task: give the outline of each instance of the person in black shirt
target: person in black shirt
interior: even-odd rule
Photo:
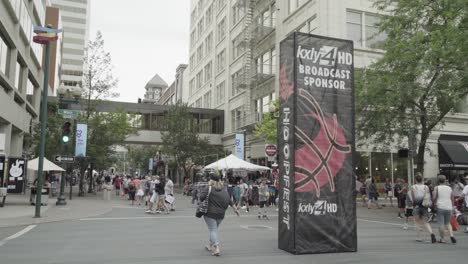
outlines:
[[[220,177],[211,172],[210,176],[209,187],[200,194],[200,200],[203,201],[208,198],[208,209],[205,215],[204,214],[204,219],[209,231],[210,243],[204,248],[211,252],[213,256],[220,256],[220,243],[218,237],[218,230],[219,226],[223,220],[228,206],[230,206],[234,209],[236,214],[239,215],[239,211],[233,202],[230,198],[224,185],[220,180]]]

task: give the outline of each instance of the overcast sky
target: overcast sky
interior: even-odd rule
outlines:
[[[111,55],[114,67],[114,75],[120,80],[115,92],[120,93],[120,97],[115,99],[119,101],[136,102],[138,98],[143,98],[145,84],[157,73],[170,85],[174,80],[175,72],[178,65],[182,63],[188,63],[189,30],[190,16],[190,0],[91,0],[91,10],[90,39],[94,39],[98,30],[102,32],[105,43],[104,47]]]

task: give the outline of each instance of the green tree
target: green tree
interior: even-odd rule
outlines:
[[[111,57],[109,52],[104,49],[104,40],[100,31],[98,31],[95,39],[90,41],[83,57],[84,61],[85,69],[83,73],[83,100],[80,102],[82,106],[83,114],[80,120],[88,125],[88,130],[89,134],[88,139],[87,154],[89,158],[80,160],[80,167],[81,175],[79,183],[80,188],[79,195],[84,195],[84,171],[90,165],[90,171],[93,171],[95,165],[102,169],[105,164],[109,164],[113,157],[109,156],[103,156],[101,155],[109,152],[109,142],[114,141],[114,144],[118,144],[121,140],[109,138],[104,139],[100,143],[99,134],[105,133],[100,130],[110,127],[112,123],[117,122],[116,118],[121,121],[127,118],[127,115],[123,113],[115,113],[118,115],[106,114],[101,114],[96,112],[96,107],[101,100],[118,96],[113,91],[119,81],[114,77]],[[127,130],[127,125],[121,129],[116,127],[115,134]],[[89,184],[88,193],[93,192],[93,184]],[[99,122],[104,121],[104,123]]]
[[[62,127],[66,120],[62,116],[57,113],[58,105],[53,103],[48,103],[48,122],[46,130],[46,134],[45,157],[53,162],[54,156],[58,154],[62,154],[62,146],[61,141],[62,131]],[[37,123],[32,126],[32,130],[30,135],[26,135],[24,141],[24,149],[31,149],[33,153],[33,156],[37,157],[39,155],[40,127],[40,123]]]
[[[126,137],[134,132],[134,130],[130,124],[130,117],[122,110],[112,113],[96,113],[92,115],[89,121],[88,136],[88,147],[87,153],[91,158],[92,162],[96,169],[104,169],[112,165],[115,161],[112,154],[114,154],[114,146],[123,144]]]
[[[129,160],[131,165],[137,169],[140,169],[140,171],[147,171],[149,167],[149,160],[150,158],[154,158],[159,150],[159,147],[155,146],[145,145],[129,145],[128,148],[128,154]]]
[[[428,137],[433,129],[444,125],[444,117],[455,110],[457,106],[468,93],[468,73],[467,60],[468,32],[466,0],[379,0],[375,4],[379,11],[388,15],[383,16],[378,24],[380,31],[387,33],[387,38],[383,45],[385,52],[382,58],[367,68],[359,72],[356,77],[357,88],[356,95],[357,127],[361,139],[381,145],[398,144],[411,134],[411,130],[417,129],[418,138],[416,162],[418,170],[422,172],[424,168],[424,154]]]
[[[83,86],[84,91],[82,103],[85,107],[87,121],[91,114],[95,111],[95,107],[99,102],[99,100],[118,96],[118,94],[113,92],[118,83],[118,79],[114,77],[111,56],[104,48],[104,40],[100,31],[98,31],[95,40],[89,41],[88,46],[85,52],[84,63],[86,66],[83,76],[84,79]]]
[[[189,173],[194,166],[202,163],[203,156],[210,154],[213,149],[210,145],[208,139],[199,137],[197,127],[194,123],[194,117],[189,112],[186,104],[178,102],[177,104],[172,106],[165,117],[165,124],[167,131],[162,132],[162,153],[172,156],[177,165],[179,172],[179,183],[181,182],[180,177],[182,171],[184,176],[189,176]]]
[[[256,136],[265,140],[265,143],[272,144],[277,144],[277,120],[279,116],[279,102],[280,101],[276,100],[272,102],[275,110],[273,114],[269,113],[263,115],[263,119],[258,123],[255,125],[254,134]]]

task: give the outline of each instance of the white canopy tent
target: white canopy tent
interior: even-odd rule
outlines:
[[[253,164],[238,158],[232,154],[227,157],[219,160],[204,167],[204,170],[226,170],[230,169],[237,170],[260,171],[272,170],[268,167]]]
[[[43,171],[66,171],[52,162],[45,158],[44,157],[43,164]],[[27,167],[28,165],[28,170],[38,171],[39,159],[37,158],[29,161],[28,160]]]

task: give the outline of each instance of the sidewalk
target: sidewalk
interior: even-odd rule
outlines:
[[[35,206],[30,205],[29,199],[29,195],[8,195],[5,206],[0,209],[0,227],[4,227],[19,226],[68,220],[97,216],[111,211],[114,206],[119,206],[126,204],[127,200],[120,197],[116,197],[114,193],[113,194],[110,201],[104,201],[102,193],[92,194],[86,193],[86,197],[79,197],[74,193],[73,199],[70,201],[67,194],[66,200],[67,204],[63,206],[57,206],[56,203],[57,197],[50,197],[48,205],[41,207],[41,218],[34,218],[35,210]]]

